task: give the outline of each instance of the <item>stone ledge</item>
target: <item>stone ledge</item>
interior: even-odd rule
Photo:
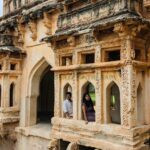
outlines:
[[[50,124],[46,124],[42,123],[44,124],[38,124],[34,126],[24,127],[18,127],[14,130],[19,134],[21,134],[25,136],[32,136],[46,139],[50,140],[51,139],[50,136],[51,130],[51,126]]]
[[[96,138],[103,135],[108,136],[114,137],[113,136],[120,138],[119,137],[124,139],[125,140],[130,140],[134,138],[138,137],[138,133],[142,134],[146,134],[148,133],[150,129],[150,125],[144,125],[137,127],[131,129],[120,125],[114,124],[99,124],[94,122],[92,123],[85,124],[85,121],[81,120],[76,120],[61,118],[56,118],[56,117],[52,119],[53,128],[51,128],[55,131],[63,131],[67,132],[74,133],[85,136],[85,135],[89,137],[96,137]]]
[[[19,107],[15,106],[17,107],[12,107],[2,108],[4,107],[0,108],[0,113],[8,113],[15,112],[19,112]]]
[[[0,123],[4,124],[13,123],[19,122],[19,117],[15,116],[17,117],[12,117],[14,116],[10,117],[6,117],[0,118]]]

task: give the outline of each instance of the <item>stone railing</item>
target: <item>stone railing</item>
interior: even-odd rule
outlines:
[[[30,4],[32,6],[33,4],[33,6],[37,4],[41,3],[45,1],[48,1],[46,0],[4,0],[4,6],[3,4],[4,10],[4,15],[6,15],[11,13],[15,11],[20,9],[21,8],[26,7],[24,6],[29,6],[30,8]]]
[[[58,21],[58,29],[67,29],[71,27],[74,27],[80,25],[86,24],[91,22],[96,21],[100,19],[107,18],[107,17],[115,14],[120,11],[118,10],[124,9],[125,5],[125,3],[121,3],[117,0],[103,0],[105,1],[100,1],[96,3],[92,3],[86,7],[78,9],[79,10],[72,11],[65,14],[60,15]]]

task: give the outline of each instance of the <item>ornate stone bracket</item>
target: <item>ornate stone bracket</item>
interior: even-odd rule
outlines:
[[[70,46],[75,46],[75,37],[71,36],[72,37],[68,37],[67,41]]]
[[[33,20],[29,22],[29,24],[28,22],[29,28],[32,33],[31,37],[33,40],[34,42],[37,38],[37,22]]]
[[[118,23],[114,25],[114,32],[116,32],[120,37],[123,36],[129,35],[134,37],[143,29],[147,29],[148,28],[147,25],[144,24],[140,25],[142,24],[139,25],[129,26],[121,22],[122,23]]]
[[[46,12],[44,12],[44,24],[47,29],[46,33],[47,35],[51,35],[52,33],[52,20],[50,19],[52,19],[50,14]]]
[[[16,28],[18,39],[18,43],[23,44],[24,42],[25,29],[25,25],[20,23],[19,23],[17,28]]]
[[[59,140],[55,139],[52,139],[49,144],[48,146],[48,150],[59,150]]]
[[[73,142],[69,144],[66,150],[78,150],[79,149],[77,143],[75,143]]]

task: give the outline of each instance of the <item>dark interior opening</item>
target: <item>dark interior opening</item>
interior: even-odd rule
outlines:
[[[92,147],[88,147],[82,146],[80,144],[79,149],[80,150],[94,150],[96,149]]]
[[[65,66],[72,65],[72,56],[65,56],[67,57],[62,57],[62,66]]]
[[[61,140],[60,141],[60,146],[61,150],[66,150],[70,142],[65,141]]]
[[[14,86],[13,82],[10,86],[9,101],[9,106],[12,107],[13,106],[14,96]]]
[[[10,66],[10,70],[15,70],[16,68],[16,64],[11,64]]]
[[[139,49],[135,49],[135,60],[141,60],[141,50]]]
[[[96,62],[95,61],[95,54],[93,53],[89,53],[91,54],[83,54],[82,56],[82,60],[84,64],[88,64]]]
[[[38,98],[37,109],[37,123],[42,123],[40,122],[47,123],[51,122],[51,119],[54,115],[54,72],[50,71],[50,67],[48,67],[44,72],[42,78],[41,77],[40,88],[40,94]]]
[[[115,61],[120,60],[120,50],[117,50],[113,51],[106,51],[106,61]]]

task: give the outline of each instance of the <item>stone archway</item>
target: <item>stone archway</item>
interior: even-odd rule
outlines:
[[[106,92],[107,98],[106,106],[107,114],[107,123],[110,123],[121,124],[121,115],[120,111],[121,113],[120,108],[120,91],[118,86],[113,80],[108,86],[106,91],[107,93]]]
[[[31,126],[44,121],[44,122],[49,120],[50,123],[51,118],[54,114],[53,115],[54,110],[54,96],[55,95],[51,95],[52,100],[52,106],[49,105],[51,105],[48,101],[50,101],[50,100],[49,96],[44,96],[43,92],[48,93],[49,93],[48,90],[52,88],[47,88],[43,89],[44,88],[44,83],[46,84],[45,86],[48,87],[49,87],[49,83],[52,81],[51,86],[52,84],[53,90],[52,94],[53,93],[54,94],[54,72],[53,74],[51,70],[50,72],[51,67],[43,57],[37,64],[36,64],[31,73],[29,79],[29,86],[28,93],[29,93],[27,105],[27,111],[28,115],[27,118],[28,126]],[[44,113],[48,113],[47,114],[45,119],[43,118],[42,117]],[[47,105],[45,108],[45,103],[48,103],[48,108]],[[39,103],[43,104],[41,105],[43,106],[39,106]],[[50,109],[49,106],[51,107]],[[50,77],[50,81],[49,79]],[[51,113],[52,115],[50,115]],[[45,109],[47,110],[44,110]],[[51,110],[48,110],[49,109]]]
[[[39,95],[37,101],[37,123],[42,122],[50,122],[52,117],[54,116],[54,72],[50,71],[51,67],[49,65],[44,71],[41,77],[40,85],[39,88],[40,88],[39,91]]]

